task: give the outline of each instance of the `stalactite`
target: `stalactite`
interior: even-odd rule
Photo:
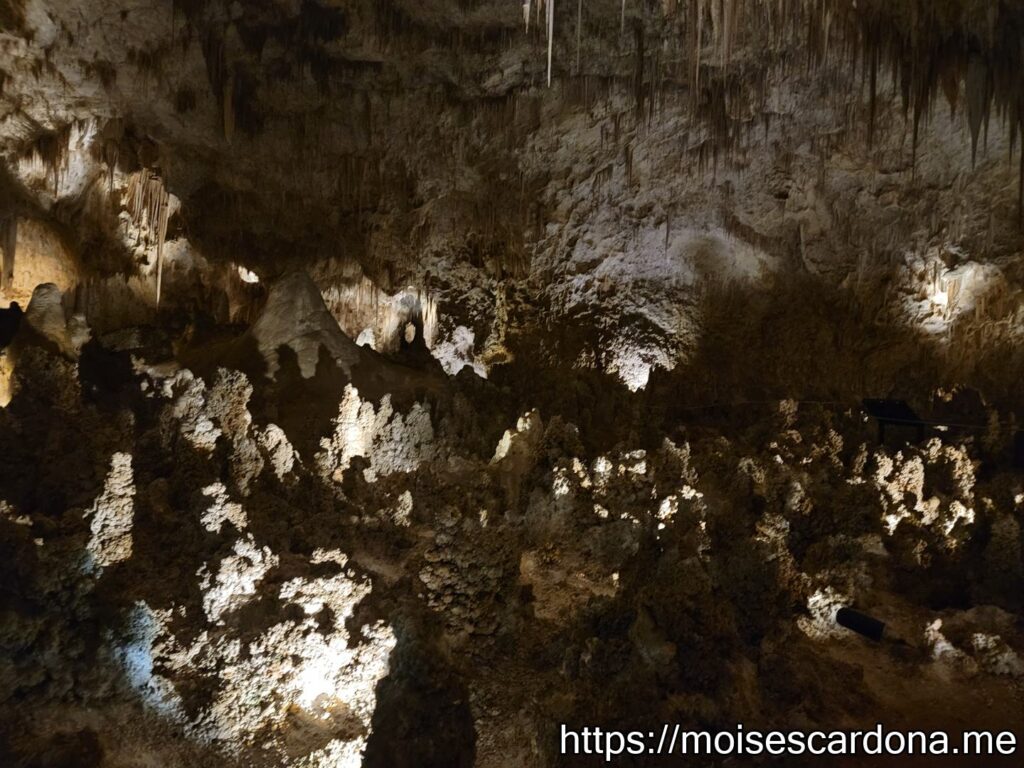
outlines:
[[[722,39],[722,4],[723,0],[710,0],[710,12],[712,39],[713,43],[718,46]]]
[[[70,157],[70,147],[73,125],[70,124],[58,130],[47,132],[38,137],[31,147],[28,155],[35,161],[42,165],[50,178],[54,197],[59,197],[61,183],[68,168]]]
[[[109,138],[105,140],[103,147],[103,156],[104,162],[107,166],[108,194],[113,192],[114,179],[120,154],[120,141]]]
[[[723,4],[722,13],[722,55],[724,68],[728,68],[730,63],[736,22],[737,10],[737,0],[722,0]]]
[[[578,77],[581,71],[581,48],[582,26],[582,18],[583,0],[578,0],[577,17],[577,29],[576,52],[576,71]]]
[[[868,143],[872,146],[877,142],[886,94],[879,86],[878,77],[892,76],[894,98],[902,97],[904,113],[913,123],[912,167],[916,169],[917,149],[923,127],[927,130],[933,102],[943,93],[954,116],[960,99],[961,80],[966,84],[967,118],[971,131],[972,157],[987,134],[994,109],[1011,134],[1022,124],[1017,103],[1022,100],[1024,56],[1018,33],[1024,23],[1023,9],[1007,4],[938,4],[930,0],[910,0],[900,3],[817,0],[690,0],[685,25],[690,53],[690,89],[696,119],[710,125],[715,139],[729,155],[750,115],[733,115],[718,103],[725,93],[727,107],[754,102],[741,72],[739,88],[728,72],[736,39],[763,23],[767,34],[752,37],[766,42],[761,54],[769,60],[767,70],[787,76],[796,57],[780,56],[777,51],[803,45],[807,68],[834,66],[845,59],[862,72],[868,113],[860,118],[836,79],[836,108],[846,113],[847,132],[859,121],[866,122]],[[706,35],[711,35],[711,46],[723,70],[708,68],[705,59]],[[666,0],[661,3],[666,19],[676,11],[677,3]],[[620,7],[620,31],[624,31],[624,1]],[[1020,191],[1024,209],[1024,185]]]
[[[636,59],[634,77],[634,92],[636,116],[638,121],[641,117],[643,112],[644,86],[645,44],[644,30],[642,24],[637,23],[634,29],[636,52]]]
[[[917,106],[915,106],[913,118],[912,153],[911,167],[913,180],[916,176],[916,165],[919,140],[919,133],[921,117],[921,109]]]
[[[549,88],[551,87],[552,77],[553,51],[554,25],[554,6],[555,0],[546,0],[547,12],[547,40],[548,44],[547,59],[547,84]]]
[[[236,125],[238,102],[238,73],[228,65],[225,44],[225,31],[213,29],[207,35],[203,43],[203,51],[209,83],[220,113],[220,127],[226,140],[230,143],[233,137]],[[255,127],[249,124],[249,128]]]
[[[877,79],[879,63],[879,53],[876,46],[872,46],[870,54],[869,118],[868,133],[868,146],[872,148],[874,141],[877,106]]]
[[[1018,223],[1021,228],[1024,228],[1024,137],[1022,137],[1022,145],[1019,153],[1020,157],[1019,162],[1020,166],[1019,170],[1018,191]]]
[[[17,243],[18,219],[16,215],[8,215],[0,220],[0,248],[3,256],[2,269],[0,273],[0,288],[8,289],[13,285]]]
[[[125,204],[134,226],[147,232],[146,241],[157,248],[156,302],[159,307],[162,291],[163,252],[168,226],[170,199],[162,179],[158,174],[147,170],[135,173],[130,177],[125,196]]]
[[[701,55],[703,43],[703,27],[704,5],[705,0],[697,0],[694,4],[695,14],[692,25],[694,30],[693,45],[693,72],[692,91],[694,104],[698,103],[699,99],[700,85]]]
[[[234,100],[235,90],[235,76],[233,72],[228,75],[223,85],[222,106],[223,132],[227,142],[231,143],[235,133],[236,117]]]
[[[976,162],[977,149],[981,127],[989,108],[988,75],[986,65],[979,55],[971,56],[968,65],[966,79],[967,103],[968,120],[971,134],[972,150],[972,164]]]

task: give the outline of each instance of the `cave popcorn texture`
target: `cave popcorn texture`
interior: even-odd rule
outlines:
[[[285,751],[305,753],[295,764],[329,768],[360,765],[374,707],[376,685],[387,673],[389,655],[396,641],[392,632],[382,621],[362,628],[363,642],[354,643],[344,624],[370,588],[343,570],[333,577],[318,579],[296,578],[281,585],[279,597],[284,604],[297,607],[302,618],[274,624],[253,639],[242,625],[215,634],[204,631],[188,645],[178,641],[169,626],[173,611],[154,611],[142,602],[135,607],[128,637],[114,649],[131,683],[148,705],[182,723],[195,738],[218,745],[230,752],[257,744],[266,749],[282,745],[268,743],[285,736]],[[228,587],[235,601],[253,596],[248,575],[229,562],[221,568],[234,569],[234,584],[224,577],[202,587],[210,599],[207,607],[215,623],[228,607],[223,600]],[[212,702],[197,712],[189,712],[175,692],[174,680],[180,675],[192,674],[191,669],[206,675],[213,690]],[[311,558],[311,564],[332,564],[344,569],[346,557],[338,552],[316,551]],[[256,565],[272,556],[235,545],[239,557],[249,556]],[[315,617],[326,609],[334,619],[326,634]],[[329,738],[338,731],[346,734],[345,738]]]
[[[132,527],[134,516],[134,502],[135,490],[133,482],[132,458],[129,454],[117,453],[112,459],[109,473],[105,481],[102,494],[86,514],[87,518],[91,518],[90,527],[92,536],[87,546],[87,569],[99,569],[130,558],[132,553]]]

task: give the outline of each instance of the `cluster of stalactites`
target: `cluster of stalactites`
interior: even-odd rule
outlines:
[[[992,115],[1000,116],[1010,133],[1011,158],[1024,123],[1024,9],[1022,5],[964,0],[939,3],[932,0],[918,0],[902,3],[884,3],[879,0],[833,0],[844,37],[857,40],[853,56],[859,55],[862,74],[869,83],[869,143],[873,143],[880,69],[887,69],[891,75],[893,92],[899,91],[905,116],[913,121],[914,161],[921,124],[928,122],[941,93],[953,115],[962,107],[970,130],[972,159],[976,161],[979,143],[986,142]],[[1024,201],[1024,153],[1021,157],[1021,194]]]
[[[545,13],[545,25],[547,45],[547,84],[550,89],[552,81],[554,29],[554,0],[536,0],[536,23],[540,27],[541,13]],[[522,6],[526,31],[529,32],[531,15],[531,10],[534,6],[533,0],[524,0]]]
[[[145,241],[156,248],[157,262],[156,287],[156,301],[159,306],[162,291],[163,253],[168,226],[170,199],[161,177],[157,173],[144,169],[130,176],[125,196],[125,204],[134,226],[147,232]]]
[[[844,67],[862,80],[868,95],[867,114],[862,117],[869,147],[874,146],[877,133],[878,100],[884,90],[883,73],[891,77],[893,94],[900,96],[905,116],[913,122],[913,168],[922,124],[928,123],[939,95],[944,95],[952,114],[962,107],[970,130],[972,158],[977,158],[979,144],[985,143],[994,112],[1009,130],[1011,159],[1019,136],[1024,135],[1024,5],[971,0],[910,0],[896,4],[888,0],[661,0],[664,17],[677,21],[684,32],[682,43],[689,52],[691,91],[697,116],[716,118],[704,108],[714,102],[716,83],[730,80],[730,63],[740,43],[762,47],[769,68],[791,66],[792,58],[773,54],[802,48],[808,69],[824,66]],[[730,130],[719,136],[721,125],[712,125],[713,140],[726,151],[733,139]],[[1021,198],[1024,202],[1024,152],[1020,158]]]
[[[45,169],[52,185],[52,193],[55,198],[60,196],[61,185],[69,166],[73,130],[77,128],[81,130],[83,124],[77,124],[71,123],[58,130],[45,132],[37,138],[31,146],[27,156],[32,161]]]

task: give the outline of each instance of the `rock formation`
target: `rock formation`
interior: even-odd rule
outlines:
[[[648,731],[666,722],[697,730],[898,728],[1019,729],[1022,706],[1024,319],[1024,11],[1017,2],[836,0],[350,0],[0,0],[0,764],[27,768],[155,766],[527,768],[598,763],[559,753],[559,724]],[[912,415],[879,438],[863,400],[903,401]],[[886,623],[880,644],[848,631],[835,618],[847,606]]]

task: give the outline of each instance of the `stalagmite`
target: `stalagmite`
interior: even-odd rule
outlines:
[[[133,550],[134,498],[136,494],[132,461],[132,455],[120,452],[113,455],[102,493],[84,515],[89,519],[92,536],[87,546],[88,558],[85,564],[86,570],[91,573],[130,558]]]

